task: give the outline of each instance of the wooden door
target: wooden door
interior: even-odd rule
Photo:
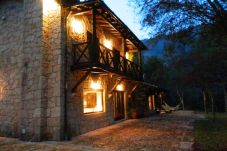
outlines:
[[[124,92],[120,92],[116,91],[115,93],[114,91],[114,120],[120,120],[125,118],[125,114],[124,110],[125,112],[124,101]]]

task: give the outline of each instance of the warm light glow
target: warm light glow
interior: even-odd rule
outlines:
[[[97,92],[97,103],[95,109],[96,112],[99,112],[103,110],[102,99],[102,92]]]
[[[125,55],[126,59],[129,59],[129,53],[127,51]]]
[[[102,91],[98,91],[94,90],[96,91],[88,91],[84,92],[84,113],[88,113],[101,112],[103,111],[103,97],[102,93],[103,93]]]
[[[71,22],[72,31],[75,33],[80,34],[84,33],[85,32],[84,29],[85,31],[84,23],[80,20],[73,18]]]
[[[91,83],[90,87],[95,90],[101,89],[101,85],[100,81],[96,81],[95,83],[95,81],[91,81]]]
[[[44,14],[49,13],[47,12],[52,12],[58,10],[59,6],[59,4],[54,0],[43,0],[43,10]]]
[[[87,102],[88,101],[84,100],[84,106],[87,106]]]
[[[0,80],[0,102],[3,98],[4,94],[3,85],[3,81]]]
[[[105,39],[103,43],[105,47],[112,50],[113,49],[113,45],[111,40]]]
[[[117,91],[124,91],[124,87],[123,84],[118,84],[116,88]]]
[[[126,58],[127,59],[131,61],[133,61],[133,57],[132,53],[126,52],[125,56]]]

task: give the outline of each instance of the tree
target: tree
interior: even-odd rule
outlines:
[[[144,26],[150,28],[155,31],[155,35],[170,35],[183,30],[198,26],[199,25],[203,25],[215,27],[216,31],[218,28],[219,33],[227,34],[227,7],[226,0],[203,0],[205,1],[197,0],[132,0],[132,4],[139,9],[140,14],[143,14],[143,19],[142,21]]]
[[[161,87],[166,87],[167,75],[166,68],[163,61],[162,60],[157,58],[158,57],[149,57],[148,59],[147,57],[145,64],[144,62],[143,68],[145,75],[145,80],[148,82],[152,83]]]
[[[170,43],[166,50],[167,54],[172,57],[168,57],[168,64],[172,64],[172,69],[176,68],[175,77],[175,83],[179,85],[184,85],[184,80],[189,85],[193,85],[202,89],[204,93],[204,106],[206,106],[207,95],[209,95],[210,100],[213,100],[212,87],[218,84],[223,86],[226,102],[227,104],[226,88],[227,78],[226,74],[227,64],[226,62],[227,58],[226,52],[227,44],[227,4],[226,0],[203,0],[205,1],[197,0],[132,0],[132,2],[138,9],[139,7],[140,14],[143,14],[143,25],[147,28],[152,29],[154,36],[159,37],[164,35],[166,39],[170,39],[176,43]],[[175,45],[189,45],[190,51],[186,57],[192,61],[187,62],[186,60],[176,58],[179,57],[184,57],[184,55],[180,55],[179,49]],[[212,110],[214,110],[214,100],[212,106]],[[183,60],[185,64],[181,64]],[[178,90],[179,94],[181,94]]]

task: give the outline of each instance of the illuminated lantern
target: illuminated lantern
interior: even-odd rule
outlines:
[[[118,84],[116,88],[117,91],[124,91],[124,87],[123,84]]]
[[[59,4],[54,0],[43,0],[43,10],[44,14],[49,13],[47,12],[55,11],[59,8]]]
[[[111,40],[105,39],[103,43],[105,47],[111,50],[113,49],[113,45]]]
[[[133,54],[128,52],[127,51],[125,55],[126,59],[127,59],[131,61],[133,61]]]
[[[72,32],[76,33],[77,34],[83,34],[85,30],[84,24],[81,20],[74,18],[73,18],[71,22]]]
[[[96,81],[91,81],[91,83],[90,87],[95,90],[98,90],[102,88],[101,85],[102,84],[98,81],[94,82]]]

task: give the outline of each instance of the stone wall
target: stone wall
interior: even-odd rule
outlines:
[[[57,8],[48,10],[50,8],[45,9],[45,5],[44,4],[43,19],[43,44],[42,73],[44,82],[43,89],[44,96],[42,99],[46,112],[44,110],[45,123],[43,124],[45,129],[44,134],[47,140],[59,140],[63,139],[63,130],[64,124],[63,118],[64,112],[63,108],[64,104],[64,89],[63,85],[64,81],[63,82],[64,76],[63,70],[64,64],[64,52],[63,54],[64,48],[64,35],[66,34],[65,27],[65,18],[63,12],[64,12],[59,4],[55,3],[56,7]]]
[[[91,34],[92,32],[92,18],[87,16],[71,14],[68,17],[68,24],[71,25],[72,19],[73,18],[79,19],[83,24],[85,29],[84,28],[84,33],[76,34],[71,31],[73,30],[69,25],[69,32],[68,30],[69,35],[69,39],[73,40],[72,41],[80,43],[81,42],[87,41],[87,36],[86,34],[88,30]],[[117,36],[115,36],[106,31],[105,28],[101,27],[102,26],[97,26],[97,36],[101,44],[104,44],[104,40],[111,40],[114,49],[115,49],[119,51],[122,51],[122,39],[118,39]]]
[[[0,1],[0,90],[0,135],[6,136],[10,136],[14,137],[18,136],[19,131],[20,117],[21,96],[21,71],[22,59],[21,53],[23,49],[23,3],[20,1],[10,0],[5,1]]]
[[[65,17],[66,13],[62,11],[60,6],[56,2],[56,7],[48,6],[44,8],[44,2],[49,0],[11,0],[7,1],[0,1],[0,14],[1,18],[0,23],[0,103],[0,135],[19,137],[24,140],[32,141],[49,140],[61,140],[63,137],[63,108],[64,104],[63,99],[63,64],[64,66],[63,52],[65,47],[64,38],[66,21]],[[50,11],[45,10],[50,8]]]
[[[68,101],[69,110],[68,111],[68,119],[70,130],[71,136],[75,136],[103,127],[116,123],[116,121],[114,121],[114,108],[113,91],[120,78],[124,78],[119,76],[109,73],[103,76],[100,75],[101,80],[103,84],[104,94],[104,105],[105,109],[104,112],[92,113],[84,114],[83,111],[83,90],[89,88],[89,77],[90,75],[78,86],[75,92],[70,95],[71,96],[69,100]],[[132,89],[135,85],[135,83],[128,82],[124,80],[121,81],[125,87],[124,93],[125,95],[125,104],[126,118],[124,119],[127,119],[128,110],[126,105],[128,101],[129,97],[128,95],[131,91]],[[70,84],[70,90],[86,73],[87,72],[80,71],[76,71],[69,77],[71,77],[69,82]]]
[[[0,135],[18,137],[23,140],[30,141],[53,140],[62,140],[64,136],[64,93],[65,83],[64,79],[66,43],[70,51],[71,44],[70,37],[67,37],[68,24],[66,24],[68,12],[57,4],[47,5],[46,8],[43,2],[47,2],[49,0],[9,0],[7,1],[0,1],[0,93]],[[89,87],[89,83],[88,79],[82,82],[74,93],[71,93],[72,88],[80,79],[84,75],[84,71],[77,71],[72,73],[68,70],[68,98],[67,108],[68,122],[70,133],[74,136],[99,128],[115,123],[113,115],[113,100],[112,91],[117,82],[121,77],[108,73],[101,76],[103,83],[105,102],[105,111],[101,113],[83,114],[83,90]],[[135,84],[123,80],[125,87],[125,98],[127,102],[130,93]],[[70,59],[68,66],[70,70]],[[108,38],[108,33],[104,33],[106,34]]]
[[[69,78],[68,82],[69,86],[68,93],[68,109],[67,113],[68,117],[68,124],[69,128],[68,129],[71,136],[75,136],[103,127],[116,123],[114,120],[114,110],[113,89],[119,80],[120,79],[125,79],[115,74],[105,73],[104,75],[100,75],[103,83],[104,95],[105,100],[104,101],[105,112],[83,114],[83,93],[85,89],[89,88],[89,76],[79,84],[75,92],[71,93],[71,91],[75,85],[79,82],[81,78],[83,78],[86,73],[86,71],[77,70],[72,73],[68,71]],[[86,35],[82,34],[83,35],[74,35],[70,27],[73,17],[75,17],[73,13],[68,16],[67,20],[68,26],[68,52],[71,52],[71,47],[72,43],[79,42],[86,40]],[[97,27],[97,35],[102,43],[105,38],[109,39],[113,39],[113,47],[119,50],[122,50],[122,39],[118,39],[106,32],[101,27]],[[130,82],[125,80],[121,80],[125,87],[125,104],[126,120],[129,113],[130,109],[127,108],[128,101],[130,96],[129,95],[136,84],[134,82]],[[76,16],[76,18],[82,20],[86,26],[85,33],[87,31],[91,32],[92,28],[92,24],[89,17]],[[72,63],[72,59],[68,61]]]

